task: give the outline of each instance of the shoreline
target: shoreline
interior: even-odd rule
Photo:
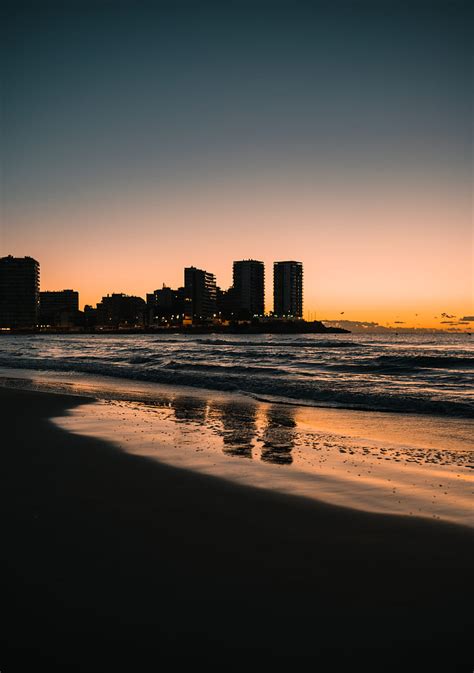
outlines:
[[[67,433],[49,421],[88,401],[64,395],[1,389],[0,394],[7,449],[2,451],[5,544],[3,581],[9,625],[2,635],[5,666],[22,661],[83,671],[108,670],[129,661],[139,666],[164,656],[191,656],[219,660],[221,655],[332,656],[334,661],[363,657],[365,661],[380,661],[380,656],[434,658],[445,657],[453,663],[469,663],[470,621],[467,616],[473,536],[469,528],[422,519],[366,513],[237,484],[125,453],[100,440]]]
[[[109,372],[80,369],[65,369],[48,366],[44,364],[40,367],[23,366],[15,361],[15,366],[0,364],[0,379],[22,380],[49,377],[52,381],[56,377],[83,377],[98,380],[103,379],[111,383],[115,382],[126,383],[130,386],[137,387],[147,385],[166,388],[178,388],[193,391],[199,394],[207,392],[216,395],[242,396],[248,399],[266,404],[277,404],[290,407],[304,407],[308,409],[319,409],[346,412],[353,412],[414,417],[443,418],[449,423],[452,419],[468,423],[474,423],[474,415],[462,413],[448,413],[428,411],[423,408],[418,409],[376,406],[360,403],[348,403],[320,400],[314,400],[303,397],[292,397],[225,387],[208,387],[204,385],[180,381],[176,383],[167,380],[151,379],[146,377],[128,376],[126,372],[118,374],[113,371]],[[77,379],[72,385],[78,384]],[[67,395],[70,391],[64,391]]]
[[[46,335],[61,334],[84,335],[131,335],[135,334],[162,335],[178,334],[197,335],[207,334],[238,335],[286,335],[309,334],[351,334],[351,330],[335,327],[327,327],[320,323],[315,325],[311,322],[304,321],[301,325],[295,322],[284,325],[277,323],[263,323],[259,325],[240,325],[234,326],[216,325],[208,326],[204,325],[188,326],[154,327],[118,327],[114,328],[106,327],[90,328],[84,327],[70,328],[11,328],[0,330],[0,335],[35,335],[39,334]]]
[[[124,379],[84,375],[80,377],[25,371],[22,378],[0,377],[0,386],[83,396],[92,403],[75,408],[67,415],[52,419],[55,424],[68,432],[106,441],[122,451],[180,468],[225,479],[238,484],[306,497],[321,502],[364,511],[438,519],[474,528],[471,501],[474,484],[474,453],[471,440],[474,423],[412,414],[407,415],[296,405],[283,405],[279,402],[263,401],[240,394],[146,382],[134,382]],[[11,370],[10,374],[19,375],[23,372]]]
[[[379,429],[380,415],[367,421],[366,414],[324,411],[312,413],[304,409],[288,409],[277,404],[258,404],[252,401],[196,394],[191,396],[175,391],[158,403],[100,400],[74,410],[65,418],[53,419],[54,423],[69,432],[107,441],[126,453],[151,459],[160,463],[224,479],[237,484],[308,498],[316,501],[360,511],[438,519],[474,528],[471,502],[473,486],[472,451],[441,448],[443,437],[431,448],[422,447],[420,436],[424,428],[413,424],[401,431],[406,444],[397,443],[393,418]],[[392,442],[383,437],[384,430]]]

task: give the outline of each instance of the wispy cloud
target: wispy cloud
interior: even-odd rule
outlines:
[[[462,323],[451,321],[443,321],[443,323],[452,327],[439,329],[434,328],[406,327],[404,321],[396,321],[393,326],[384,326],[377,322],[369,321],[333,320],[327,320],[323,319],[322,322],[327,326],[341,327],[349,330],[354,333],[385,333],[389,332],[406,333],[428,333],[448,331],[463,331],[454,325],[461,325]]]

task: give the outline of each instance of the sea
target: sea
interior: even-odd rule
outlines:
[[[395,412],[466,418],[474,418],[474,350],[472,338],[469,334],[391,334],[223,335],[170,334],[2,335],[0,339],[0,368],[63,373],[69,377],[97,376],[191,387],[198,389],[234,392],[265,402],[383,412]]]
[[[51,422],[68,433],[99,438],[128,453],[253,487],[269,489],[354,509],[391,514],[434,518],[474,527],[472,508],[474,456],[473,446],[474,426],[473,347],[470,335],[330,334],[287,335],[117,334],[85,334],[0,335],[0,383],[1,387],[74,394],[89,398],[87,404],[77,404]]]

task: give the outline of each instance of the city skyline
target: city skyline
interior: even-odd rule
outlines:
[[[192,266],[184,267],[183,285],[172,289],[164,283],[162,288],[146,293],[146,302],[143,297],[118,292],[106,293],[96,305],[84,304],[83,312],[79,310],[79,291],[70,289],[56,290],[40,290],[40,262],[30,256],[19,257],[9,256],[0,257],[0,329],[60,327],[66,328],[105,326],[154,327],[201,325],[216,322],[228,324],[238,321],[248,322],[265,318],[301,319],[303,315],[303,268],[301,262],[293,261],[274,262],[273,295],[273,310],[264,307],[265,275],[263,262],[251,259],[233,261],[233,284],[227,289],[219,287],[212,272]]]
[[[231,259],[253,256],[269,268],[274,259],[301,259],[305,268],[305,316],[429,328],[451,327],[441,315],[472,316],[473,292],[470,149],[472,144],[469,13],[466,4],[426,3],[295,3],[252,3],[234,7],[208,2],[174,8],[165,4],[139,6],[124,1],[119,12],[108,4],[37,7],[22,1],[4,13],[2,49],[2,160],[0,254],[30,255],[42,261],[44,289],[81,286],[81,301],[92,305],[106,292],[122,291],[143,297],[154,285],[178,286],[180,269],[191,264],[212,270],[222,288],[232,285]],[[272,305],[271,289],[267,283],[266,305]]]
[[[40,263],[30,256],[19,257],[9,256],[0,257],[0,326],[6,327],[10,325],[7,315],[25,312],[30,317],[32,301],[37,307],[38,326],[70,327],[104,325],[113,322],[117,328],[123,315],[127,325],[156,326],[175,326],[216,319],[226,322],[256,318],[302,318],[308,322],[319,320],[328,326],[356,332],[431,330],[427,328],[407,326],[403,321],[395,321],[393,325],[382,325],[374,321],[352,320],[343,311],[336,319],[320,318],[310,311],[304,313],[303,264],[297,261],[273,261],[272,308],[265,304],[265,279],[265,264],[253,259],[233,260],[233,283],[227,288],[218,286],[216,276],[212,272],[192,266],[184,267],[184,282],[173,288],[164,282],[157,289],[142,296],[116,290],[102,294],[101,299],[90,303],[79,301],[80,291],[69,289],[42,290],[40,282]],[[442,312],[438,319],[443,327],[434,331],[469,332],[474,315],[456,315]],[[22,324],[28,326],[28,320]]]
[[[305,267],[306,284],[304,317],[315,316],[335,320],[343,313],[346,319],[396,325],[398,320],[408,327],[443,328],[442,312],[459,317],[473,314],[472,246],[468,208],[466,204],[465,235],[460,230],[455,237],[447,230],[446,239],[440,230],[442,223],[438,221],[438,229],[432,236],[438,237],[439,251],[423,264],[416,265],[417,247],[413,248],[403,255],[403,240],[398,240],[399,249],[384,259],[375,257],[366,262],[373,271],[362,268],[362,279],[357,270],[357,254],[349,263],[336,254],[333,258],[330,250],[326,257],[299,255]],[[44,289],[81,286],[81,304],[93,304],[106,292],[119,291],[142,296],[155,284],[159,287],[164,282],[170,286],[178,286],[180,269],[190,263],[190,255],[175,251],[171,260],[156,254],[150,246],[140,245],[135,240],[127,250],[113,251],[104,260],[104,252],[99,245],[92,250],[80,248],[85,259],[78,255],[69,255],[55,248],[53,256],[46,242],[29,245],[26,241],[6,247],[4,242],[16,237],[3,227],[1,253],[22,256],[28,254],[45,260],[42,281]],[[212,266],[222,288],[232,284],[232,258],[217,251],[213,262],[213,248],[192,256],[193,263],[202,269]],[[265,252],[257,256],[269,268],[276,257]],[[238,240],[236,245],[229,246],[247,256],[249,246]],[[413,224],[411,236],[417,238],[428,237]],[[265,299],[266,306],[272,304],[272,289],[267,285]],[[351,240],[354,252],[364,244],[355,237]],[[372,245],[385,246],[382,235]],[[126,260],[132,255],[135,261],[133,265]],[[88,274],[83,273],[86,258]],[[32,248],[39,250],[40,254],[30,252]],[[298,239],[305,251],[304,241]],[[250,232],[244,241],[252,238]],[[382,268],[389,263],[389,270]]]

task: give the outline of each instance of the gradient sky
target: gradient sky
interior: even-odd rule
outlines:
[[[271,309],[272,261],[280,259],[302,260],[305,272],[305,316],[370,320],[393,324],[440,326],[442,312],[457,316],[473,315],[471,17],[468,3],[456,2],[206,2],[98,2],[15,3],[3,9],[1,45],[1,217],[0,254],[31,255],[41,262],[41,289],[77,288],[82,303],[94,303],[113,290],[142,296],[162,285],[180,286],[185,264],[213,271],[220,286],[229,287],[233,260],[252,257],[266,262],[267,310]]]

